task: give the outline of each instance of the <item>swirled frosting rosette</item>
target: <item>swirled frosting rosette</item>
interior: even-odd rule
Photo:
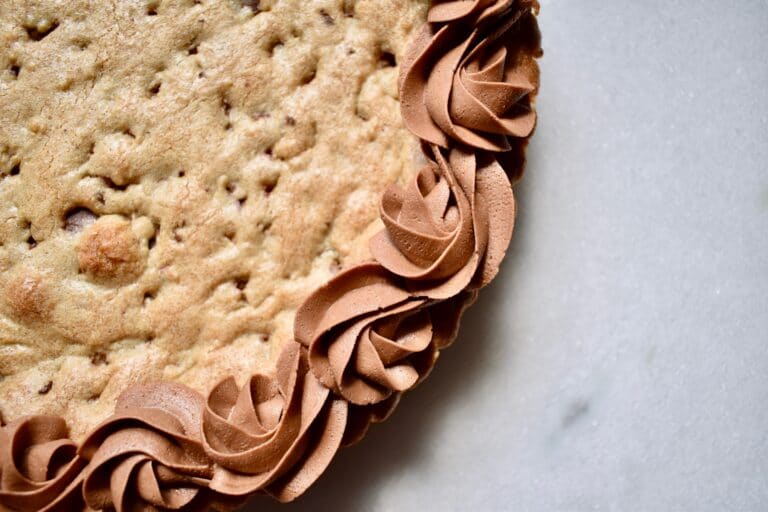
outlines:
[[[424,167],[405,189],[393,185],[385,194],[382,201],[381,216],[386,228],[371,239],[370,246],[373,257],[392,273],[409,280],[409,289],[432,299],[443,299],[451,297],[467,287],[475,289],[487,285],[496,274],[512,235],[515,211],[514,197],[508,179],[496,161],[479,157],[473,152],[460,148],[452,148],[446,157],[440,148],[433,146],[434,162]]]
[[[426,297],[414,296],[405,288],[401,280],[376,263],[368,263],[344,271],[326,285],[317,290],[303,305],[297,313],[295,328],[296,339],[309,348],[309,360],[314,374],[321,383],[355,405],[368,406],[390,399],[392,395],[411,388],[431,369],[436,357],[436,351],[449,343],[453,338],[462,306],[461,300],[449,304],[437,304]]]
[[[82,480],[81,471],[86,462],[77,455],[77,445],[69,439],[66,424],[62,418],[50,416],[34,416],[20,419],[0,429],[0,509],[25,512],[38,511],[66,511],[83,509],[83,505],[80,490]]]
[[[201,432],[203,397],[182,385],[170,383],[159,383],[132,387],[122,394],[118,400],[115,415],[96,428],[83,443],[80,451],[90,462],[84,476],[83,495],[88,506],[96,510],[113,509],[118,511],[139,510],[208,510],[214,501],[207,490],[214,469],[203,448]]]
[[[429,22],[418,33],[401,67],[400,82],[401,111],[406,126],[422,140],[446,148],[453,142],[475,148],[478,152],[492,152],[512,177],[520,173],[519,151],[514,147],[533,132],[537,116],[532,107],[532,99],[538,90],[539,74],[535,58],[540,55],[540,38],[532,9],[537,6],[536,2],[523,0],[434,1],[429,12]]]
[[[255,375],[240,389],[233,379],[227,379],[216,387],[210,394],[205,408],[203,425],[205,450],[216,465],[210,486],[212,490],[229,496],[244,496],[257,491],[267,492],[281,501],[290,501],[305,491],[327,467],[342,442],[347,421],[348,404],[343,400],[336,398],[309,373],[304,350],[295,342],[284,347],[278,362],[275,376]]]

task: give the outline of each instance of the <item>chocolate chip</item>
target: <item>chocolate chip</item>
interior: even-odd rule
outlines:
[[[108,364],[107,361],[107,357],[105,353],[101,352],[95,352],[91,357],[91,363],[96,366]]]
[[[247,7],[251,9],[254,13],[258,13],[261,12],[260,7],[260,0],[241,0],[241,3],[243,7]]]
[[[302,77],[300,83],[302,85],[307,85],[313,81],[315,79],[317,70],[316,67],[310,67],[305,73]]]
[[[175,242],[180,243],[184,240],[183,239],[182,235],[179,231],[177,227],[173,231],[173,238]]]
[[[124,191],[128,188],[128,184],[119,185],[115,183],[112,179],[106,176],[98,176],[104,183],[107,187],[117,191]]]
[[[95,222],[97,218],[97,215],[87,208],[83,207],[76,207],[69,210],[65,215],[65,222],[64,229],[70,233],[78,233]],[[102,195],[102,202],[103,200],[103,193]]]
[[[74,47],[82,51],[83,50],[87,49],[91,42],[87,39],[77,39],[72,42]]]
[[[52,32],[59,26],[58,22],[54,22],[49,25],[45,26],[37,25],[33,26],[29,25],[23,27],[26,30],[28,37],[34,41],[40,41]]]
[[[38,390],[38,394],[43,395],[47,394],[52,388],[53,382],[49,380],[46,384],[45,384]]]
[[[263,182],[263,187],[265,194],[270,195],[275,188],[277,184],[277,179],[273,179],[275,180],[271,180]]]
[[[379,57],[379,68],[392,67],[396,67],[396,60],[395,55],[390,52],[382,51]]]
[[[355,11],[355,0],[344,0],[343,7],[343,12],[345,16],[350,18],[354,17]]]
[[[324,23],[329,26],[332,26],[336,23],[334,19],[326,10],[322,9],[318,12],[322,18]]]

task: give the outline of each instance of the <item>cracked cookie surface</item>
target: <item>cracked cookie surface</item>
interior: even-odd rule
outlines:
[[[9,0],[0,8],[0,409],[6,421],[28,414],[58,414],[66,418],[76,439],[109,414],[119,393],[132,382],[173,379],[205,393],[224,376],[234,374],[241,382],[254,371],[270,369],[283,343],[292,338],[293,313],[305,297],[339,269],[368,257],[367,240],[378,227],[378,206],[382,192],[392,182],[407,179],[416,169],[417,142],[402,125],[397,96],[397,63],[412,33],[425,20],[426,0],[285,0],[39,1]]]

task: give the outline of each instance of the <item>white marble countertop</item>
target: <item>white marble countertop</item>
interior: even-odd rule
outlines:
[[[520,212],[515,236],[502,273],[467,316],[458,342],[444,353],[430,379],[407,395],[389,422],[375,427],[361,444],[341,452],[329,470],[305,496],[286,508],[259,499],[251,510],[418,511],[768,511],[768,3],[764,0],[721,2],[710,0],[542,0],[541,24],[545,50],[538,131],[531,147],[527,177],[517,190]]]

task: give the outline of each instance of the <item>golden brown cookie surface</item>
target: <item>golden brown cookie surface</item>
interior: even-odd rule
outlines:
[[[67,419],[75,439],[110,413],[117,395],[131,382],[167,379],[187,384],[204,393],[227,374],[244,377],[272,365],[281,345],[292,336],[293,313],[302,300],[338,268],[367,257],[367,240],[375,230],[379,198],[388,184],[414,172],[415,141],[402,125],[398,108],[395,60],[426,15],[426,2],[414,0],[358,1],[264,1],[250,7],[234,0],[89,2],[48,0],[32,6],[20,0],[6,3],[0,15],[0,302],[0,407],[6,420],[25,414],[60,414]]]

